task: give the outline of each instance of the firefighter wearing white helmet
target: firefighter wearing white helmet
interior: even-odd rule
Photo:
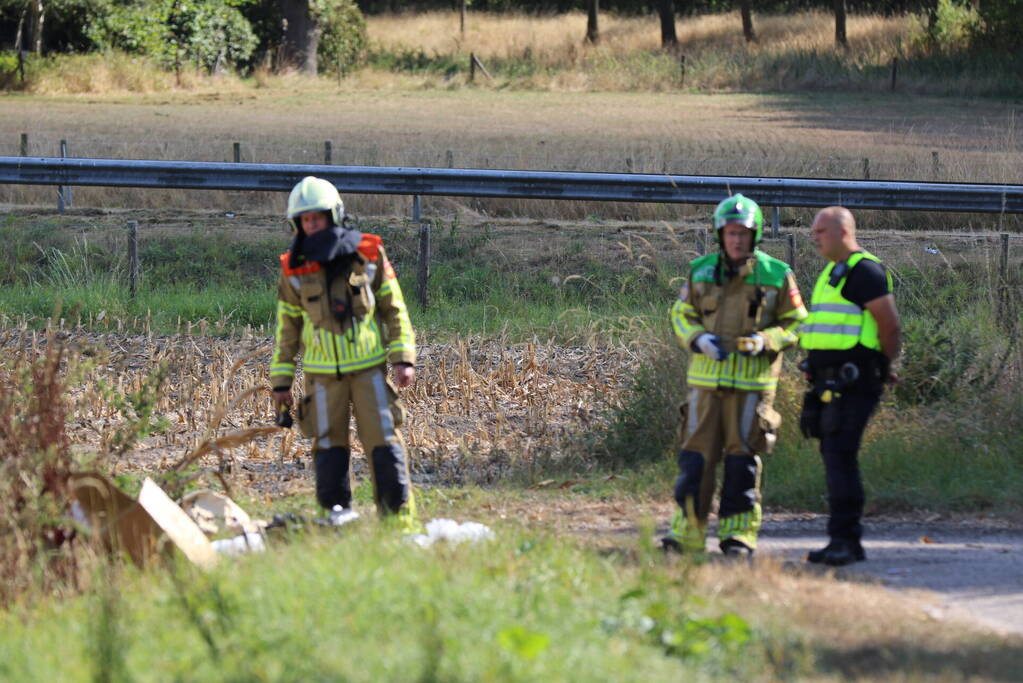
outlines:
[[[296,410],[301,433],[312,440],[317,502],[327,510],[330,523],[341,524],[359,516],[351,508],[349,421],[352,415],[371,471],[377,508],[384,517],[395,520],[405,532],[418,530],[405,446],[399,431],[405,412],[394,385],[405,387],[414,382],[416,355],[415,338],[399,283],[378,236],[362,233],[348,226],[341,197],[330,181],[308,176],[295,185],[288,199],[287,218],[295,233],[291,248],[280,257],[282,271],[278,286],[275,343],[269,372],[277,414],[285,415],[293,400],[291,389],[299,354],[304,374],[304,395]],[[386,367],[390,364],[395,382],[387,378]]]
[[[681,408],[681,449],[678,455],[679,474],[673,491],[678,506],[668,535],[661,539],[664,548],[684,552],[704,552],[717,465],[723,461],[723,477],[718,514],[718,538],[721,551],[729,555],[750,555],[755,550],[761,521],[760,490],[761,461],[759,455],[770,451],[781,419],[772,405],[781,366],[781,351],[797,342],[796,329],[807,314],[790,266],[758,249],[763,233],[763,213],[755,201],[738,194],[724,200],[715,209],[713,224],[720,250],[692,260],[688,279],[671,311],[671,323],[680,342],[690,353],[687,378],[688,400]]]

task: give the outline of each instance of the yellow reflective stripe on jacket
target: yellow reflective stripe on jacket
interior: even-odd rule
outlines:
[[[679,299],[674,302],[670,313],[670,317],[673,329],[676,335],[686,347],[690,344],[697,334],[705,331],[704,327],[693,322],[686,316],[697,317],[697,310],[689,303]]]
[[[866,252],[858,252],[850,256],[847,262],[847,272],[834,287],[829,282],[836,263],[832,262],[822,271],[813,290],[808,319],[799,327],[800,343],[805,350],[845,350],[853,348],[858,343],[867,348],[880,351],[881,347],[876,320],[871,313],[843,297],[841,292],[853,267],[865,259],[880,263],[876,257]],[[890,272],[887,276],[890,290],[892,285]]]
[[[772,371],[772,360],[762,355],[749,357],[733,352],[724,361],[717,361],[703,354],[693,354],[690,361],[687,377],[689,385],[710,388],[729,388],[753,391],[772,389],[777,386],[777,378]]]
[[[379,325],[375,319],[361,320],[356,319],[351,327],[342,335],[314,326],[307,313],[303,311],[301,337],[303,351],[302,365],[305,372],[324,373],[350,372],[378,365],[386,359],[386,353],[381,343]]]
[[[284,317],[300,317],[304,314],[301,308],[278,299],[277,303],[275,337],[275,342],[270,365],[270,377],[283,375],[293,377],[297,366],[290,359],[286,361],[281,359],[282,342],[282,336],[285,329]]]

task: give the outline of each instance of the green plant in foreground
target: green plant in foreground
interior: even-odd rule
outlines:
[[[93,599],[74,599],[48,607],[45,620],[0,613],[0,657],[10,675],[23,679],[81,680],[101,662],[123,662],[123,675],[140,680],[180,677],[215,681],[303,679],[386,680],[665,680],[691,676],[751,676],[765,667],[765,635],[739,616],[694,606],[687,593],[688,563],[668,563],[644,550],[619,559],[605,558],[571,542],[507,526],[497,529],[498,539],[482,545],[420,549],[369,523],[344,535],[313,533],[263,555],[227,562],[208,575],[179,564],[164,576],[125,573],[118,586],[119,602],[97,611]],[[106,645],[83,643],[69,634],[80,629],[100,631]]]

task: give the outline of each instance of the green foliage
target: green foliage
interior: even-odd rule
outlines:
[[[111,6],[109,12],[99,18],[91,28],[90,37],[100,49],[115,48],[152,57],[165,66],[178,69],[187,64],[213,71],[218,66],[236,65],[245,61],[251,56],[256,44],[256,38],[249,23],[230,0],[136,0],[128,4]]]
[[[1023,46],[1023,0],[987,0],[980,3],[979,16],[983,21],[983,26],[981,34],[985,42],[992,47],[1008,52],[1019,51]],[[942,3],[950,0],[941,0]]]
[[[596,453],[601,454],[602,465],[615,468],[626,467],[633,468],[669,458],[675,442],[679,423],[679,406],[684,402],[686,393],[685,373],[687,365],[686,354],[674,340],[665,339],[642,360],[618,405],[610,406],[608,426],[602,435]]]
[[[498,541],[421,550],[368,520],[346,534],[318,533],[313,529],[289,543],[277,543],[269,553],[241,558],[204,573],[180,563],[166,573],[126,574],[117,584],[118,601],[104,606],[89,598],[70,598],[43,609],[32,607],[29,616],[0,613],[0,657],[12,680],[77,680],[104,662],[116,666],[126,679],[148,679],[155,671],[168,680],[240,681],[259,680],[425,681],[708,680],[800,675],[768,657],[772,637],[736,616],[690,598],[684,567],[642,552],[601,555],[569,539],[532,533],[506,523],[497,529]]]
[[[339,77],[348,73],[362,62],[367,46],[367,35],[365,19],[354,0],[310,0],[310,11],[321,29],[321,35],[318,47],[318,58],[321,71],[331,71]]]
[[[924,29],[918,38],[918,42],[923,42],[921,46],[944,53],[960,52],[969,48],[972,44],[981,28],[981,17],[972,5],[956,0],[938,0],[932,14],[920,16],[920,21]]]

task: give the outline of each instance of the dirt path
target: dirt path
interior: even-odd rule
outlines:
[[[757,557],[779,558],[787,569],[832,575],[838,581],[877,583],[915,599],[933,620],[969,621],[1000,633],[1023,635],[1023,525],[1014,520],[979,517],[941,517],[937,515],[879,516],[865,519],[865,547],[869,560],[843,568],[825,568],[805,563],[806,553],[825,544],[826,516],[812,513],[765,513]],[[632,545],[652,519],[657,524],[656,535],[664,534],[673,509],[670,503],[582,502],[577,498],[572,501],[534,501],[522,510],[506,509],[502,513],[524,515],[540,524],[556,526],[570,532],[592,537],[595,544]],[[707,545],[716,556],[716,543],[712,536]]]
[[[873,518],[866,523],[865,544],[868,561],[833,571],[837,580],[876,580],[898,591],[916,590],[929,592],[932,604],[926,611],[934,618],[965,618],[1003,633],[1023,634],[1023,528],[1002,520],[978,519],[951,520],[927,518],[914,520]],[[826,517],[819,515],[767,514],[759,552],[783,558],[795,565],[804,565],[806,552],[822,545]]]

